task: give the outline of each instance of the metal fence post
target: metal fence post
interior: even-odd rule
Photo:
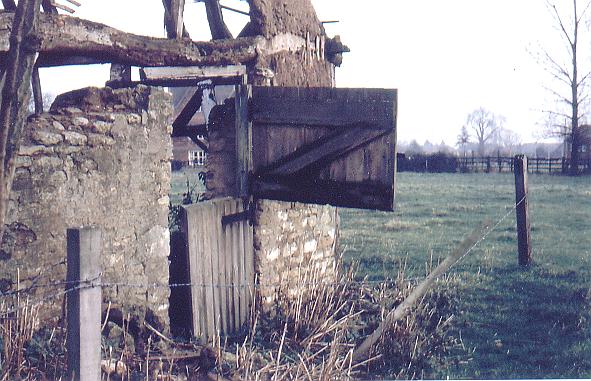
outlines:
[[[97,228],[86,227],[67,230],[67,350],[68,380],[91,381],[101,381],[100,363],[101,359],[101,315],[102,293],[100,286],[95,286],[91,284],[100,282],[101,231]]]

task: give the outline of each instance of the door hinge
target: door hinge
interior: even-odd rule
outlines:
[[[254,217],[255,213],[254,208],[254,202],[248,202],[244,211],[228,215],[222,216],[221,220],[222,226],[225,226],[232,223],[244,221],[248,221],[251,226],[253,225]]]

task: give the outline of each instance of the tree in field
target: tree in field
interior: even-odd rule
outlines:
[[[478,145],[478,154],[481,156],[485,156],[487,143],[489,143],[502,126],[504,121],[504,117],[495,114],[481,107],[481,108],[475,110],[468,115],[466,124],[475,138]]]
[[[587,83],[591,74],[588,65],[584,64],[582,53],[588,51],[589,42],[583,38],[587,29],[587,18],[591,4],[591,0],[572,0],[572,2],[546,0],[547,7],[554,19],[557,31],[566,46],[567,56],[562,60],[556,52],[551,53],[544,49],[541,55],[541,60],[546,70],[552,77],[552,85],[545,87],[556,99],[557,103],[554,110],[546,110],[549,115],[551,135],[560,136],[571,144],[570,154],[571,158],[569,172],[574,175],[578,173],[581,144],[580,127],[584,114],[583,110],[588,102]]]
[[[457,137],[456,145],[460,150],[461,151],[463,156],[465,157],[466,155],[466,146],[470,141],[470,135],[466,127],[467,126],[462,126],[461,132],[460,133]]]

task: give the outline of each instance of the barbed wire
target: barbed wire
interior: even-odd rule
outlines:
[[[153,282],[149,283],[107,282],[101,281],[102,274],[90,280],[74,281],[59,281],[41,284],[34,284],[28,287],[7,292],[0,293],[0,300],[18,297],[22,294],[26,295],[36,289],[60,287],[65,287],[65,289],[32,301],[27,296],[24,305],[16,305],[4,311],[0,311],[0,317],[12,315],[18,311],[27,308],[33,308],[50,301],[66,295],[72,292],[99,287],[104,288],[136,288],[145,290],[166,288],[171,289],[189,287],[193,288],[230,289],[248,289],[252,290],[271,289],[281,290],[286,287],[294,287],[294,282],[296,287],[304,288],[311,287],[368,286],[387,285],[402,282],[409,283],[418,282],[424,279],[423,277],[405,277],[401,279],[387,278],[376,280],[371,280],[366,278],[361,280],[347,279],[336,281],[327,281],[321,280],[308,282],[286,281],[272,284],[248,283],[213,283],[163,283]],[[526,195],[520,201],[516,203],[487,230],[455,263],[451,265],[450,269],[456,266],[494,231],[498,228],[507,217],[512,214],[515,209],[525,201]],[[310,272],[303,271],[302,275],[314,275],[314,271]]]

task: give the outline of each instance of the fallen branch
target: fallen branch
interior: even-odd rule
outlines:
[[[358,363],[366,359],[370,353],[371,348],[375,345],[385,332],[393,326],[395,322],[403,318],[408,315],[416,303],[421,299],[434,283],[438,277],[442,275],[452,266],[471,250],[478,241],[487,234],[491,226],[491,221],[485,221],[478,227],[467,237],[462,242],[453,253],[434,269],[411,293],[407,298],[385,317],[383,321],[374,332],[363,341],[353,353],[353,362]]]

